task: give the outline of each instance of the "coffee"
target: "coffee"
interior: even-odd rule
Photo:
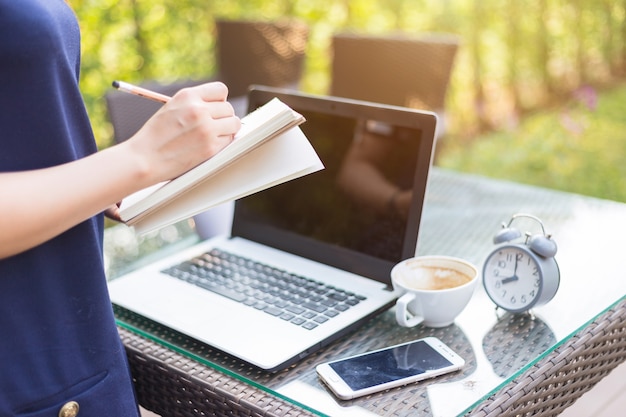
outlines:
[[[412,327],[421,323],[425,326],[435,328],[444,327],[450,325],[466,306],[472,296],[477,281],[478,271],[474,265],[462,259],[448,256],[438,256],[433,255],[409,258],[395,265],[390,272],[394,289],[401,294],[396,303],[395,313],[398,324],[404,327]]]
[[[438,266],[429,266],[423,265],[413,268],[410,267],[401,274],[400,280],[406,287],[421,290],[442,290],[457,287],[467,283],[472,280],[472,277],[462,273],[455,269]]]

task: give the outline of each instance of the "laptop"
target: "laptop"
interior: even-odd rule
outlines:
[[[304,116],[307,121],[300,126],[322,160],[326,169],[235,201],[231,234],[214,237],[109,282],[110,297],[113,303],[178,331],[249,364],[267,371],[281,370],[345,335],[394,304],[397,296],[391,285],[390,270],[396,263],[415,254],[427,180],[431,164],[437,119],[434,113],[328,96],[311,95],[290,90],[253,86],[248,95],[250,111],[276,97]]]

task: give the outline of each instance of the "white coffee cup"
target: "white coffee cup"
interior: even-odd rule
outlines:
[[[433,255],[416,257],[407,259],[395,265],[391,272],[391,276],[394,289],[402,294],[396,302],[396,319],[399,325],[406,327],[413,327],[420,323],[426,326],[438,328],[450,325],[466,306],[471,298],[478,278],[477,268],[469,262],[459,258]]]

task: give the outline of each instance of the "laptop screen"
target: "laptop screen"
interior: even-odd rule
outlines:
[[[433,146],[436,117],[431,113],[331,97],[312,96],[285,90],[254,87],[249,94],[249,109],[253,110],[276,96],[307,119],[301,127],[325,166],[323,170],[252,195],[236,202],[232,236],[239,236],[390,284],[389,270],[398,262],[415,254],[420,219]]]

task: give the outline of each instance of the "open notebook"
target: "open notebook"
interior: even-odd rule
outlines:
[[[231,235],[212,238],[174,255],[111,281],[109,285],[112,302],[179,331],[257,367],[272,371],[280,370],[344,335],[393,304],[397,296],[391,288],[390,271],[394,264],[415,254],[418,232],[434,144],[436,117],[433,113],[325,96],[314,96],[287,90],[273,89],[257,86],[249,92],[249,106],[251,110],[276,97],[304,116],[307,121],[301,127],[323,162],[326,169],[238,200],[235,205]]]

